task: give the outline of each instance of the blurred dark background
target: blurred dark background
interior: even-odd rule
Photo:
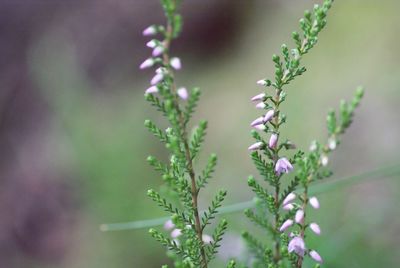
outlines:
[[[143,128],[143,121],[149,117],[163,126],[167,125],[144,100],[143,93],[152,75],[151,71],[139,72],[138,66],[150,53],[140,32],[148,25],[165,21],[158,0],[86,0],[82,1],[40,0],[1,0],[0,8],[0,267],[160,267],[166,260],[163,248],[148,235],[146,229],[103,233],[97,227],[102,223],[146,219],[165,215],[146,196],[146,189],[159,187],[161,180],[144,160],[149,153],[166,159],[166,150]],[[288,100],[285,104],[289,123],[284,133],[305,150],[314,137],[325,138],[325,116],[329,107],[337,107],[341,98],[350,98],[359,83],[366,87],[366,96],[351,128],[344,138],[342,145],[330,160],[335,175],[332,180],[399,163],[399,99],[400,73],[399,60],[400,22],[398,13],[400,2],[395,0],[337,0],[328,18],[328,27],[321,33],[319,45],[303,60],[309,70],[288,88]],[[307,0],[201,0],[188,0],[183,3],[184,31],[181,38],[174,43],[173,52],[182,58],[184,68],[178,75],[179,84],[189,87],[200,86],[203,96],[195,119],[209,119],[209,129],[203,156],[215,151],[220,159],[216,175],[209,188],[201,197],[201,204],[207,203],[217,187],[224,187],[230,192],[226,204],[248,200],[253,196],[246,186],[247,175],[256,172],[245,149],[251,142],[248,123],[258,115],[248,98],[260,92],[254,81],[272,74],[271,55],[277,52],[283,42],[291,45],[290,34],[297,26],[303,10],[311,8],[315,1]],[[311,241],[325,259],[328,267],[398,267],[400,261],[398,245],[400,241],[399,176],[382,178],[335,190],[321,196],[322,209],[313,214],[323,229],[323,235]],[[226,216],[232,222],[220,258],[245,254],[239,231],[252,225],[239,213]],[[221,267],[218,259],[213,266]]]

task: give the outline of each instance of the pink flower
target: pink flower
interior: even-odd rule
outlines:
[[[153,94],[158,92],[158,90],[157,86],[152,86],[148,88],[145,92],[145,94]]]
[[[278,139],[278,135],[276,133],[272,133],[272,134],[269,141],[269,147],[272,149],[276,148],[277,143]]]
[[[302,224],[301,223],[303,222],[304,218],[304,211],[300,209],[299,211],[298,209],[295,215],[295,219],[296,223]]]
[[[210,235],[204,234],[203,233],[202,238],[202,239],[205,244],[209,244],[214,241],[213,240],[213,239]]]
[[[164,224],[164,229],[167,230],[172,230],[175,226],[175,225],[170,218],[169,220],[167,220]]]
[[[267,82],[264,80],[259,80],[258,79],[257,84],[263,86],[267,85]]]
[[[178,89],[177,92],[178,96],[183,100],[187,100],[189,96],[187,89],[183,87],[182,87]]]
[[[277,161],[275,166],[275,170],[278,176],[279,175],[283,173],[288,173],[292,171],[293,169],[293,167],[289,161],[284,157],[282,158],[281,158]]]
[[[263,124],[264,123],[263,118],[264,117],[260,117],[256,119],[251,123],[252,128],[253,127],[257,125]]]
[[[309,200],[310,205],[315,209],[319,209],[320,205],[318,199],[314,196],[315,197],[311,197]]]
[[[261,149],[263,145],[263,142],[257,142],[248,147],[249,152],[250,151],[253,151]]]
[[[262,130],[261,131],[266,129],[266,126],[263,124],[259,124],[261,125],[255,125],[254,128],[258,130]]]
[[[151,26],[150,26],[143,30],[143,34],[144,36],[148,36],[155,35],[157,32],[157,28],[153,25]]]
[[[321,257],[315,250],[311,250],[309,253],[310,257],[316,261],[317,262],[321,263],[321,264],[323,263],[323,259]]]
[[[288,204],[294,200],[295,200],[296,196],[296,194],[292,192],[293,193],[289,193],[285,198],[282,203],[282,206],[284,206]]]
[[[182,231],[179,229],[174,229],[171,233],[171,237],[173,238],[177,238],[182,235]]]
[[[156,39],[155,41],[154,39],[146,43],[146,46],[150,48],[155,48],[157,45]]]
[[[140,69],[143,69],[148,68],[153,66],[155,62],[154,59],[150,58],[147,59],[143,62],[142,63],[140,66]]]
[[[300,237],[297,236],[297,237],[292,238],[288,245],[288,251],[291,252],[289,253],[294,252],[300,256],[304,256],[304,254],[306,250],[304,240]]]
[[[150,83],[152,84],[150,85],[155,85],[157,84],[164,79],[164,75],[161,73],[157,73],[152,79]]]
[[[281,226],[279,230],[281,232],[283,232],[288,228],[293,225],[293,220],[289,219],[285,221]]]
[[[257,109],[264,109],[266,106],[267,105],[263,102],[261,102],[259,103],[255,106]]]
[[[164,47],[162,46],[156,46],[153,50],[152,55],[155,57],[160,56],[164,51]]]
[[[275,112],[273,111],[275,110],[270,110],[265,114],[264,119],[264,121],[265,123],[269,121],[273,118]]]
[[[294,209],[294,205],[291,203],[284,205],[283,208],[285,210],[290,210]]]
[[[266,96],[266,95],[265,93],[261,93],[251,98],[251,101],[255,102],[258,101],[264,101]]]
[[[173,68],[177,70],[181,69],[182,65],[180,59],[177,57],[173,57],[172,59],[171,57],[170,64]]]
[[[320,235],[321,233],[321,231],[319,225],[316,223],[310,223],[309,228],[310,226],[310,228],[315,234]]]

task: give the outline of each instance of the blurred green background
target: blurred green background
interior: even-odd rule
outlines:
[[[159,188],[162,179],[144,161],[149,153],[166,160],[166,149],[144,129],[143,120],[150,118],[166,128],[166,122],[144,101],[143,94],[152,76],[151,71],[140,72],[137,67],[151,52],[144,46],[148,39],[141,36],[142,29],[151,24],[164,22],[158,0],[104,0],[66,1],[56,0],[18,1],[2,0],[0,4],[0,30],[2,37],[0,48],[0,149],[1,153],[0,174],[0,267],[72,267],[77,268],[158,267],[167,261],[163,248],[147,234],[147,229],[103,233],[98,230],[100,224],[153,218],[166,215],[145,195],[148,188]],[[288,97],[284,107],[289,120],[283,135],[291,138],[300,148],[307,149],[312,138],[325,138],[325,117],[329,107],[337,107],[341,98],[349,99],[358,85],[366,86],[366,94],[352,126],[345,136],[342,144],[329,161],[335,174],[333,180],[382,167],[397,165],[400,161],[399,88],[400,84],[399,47],[400,35],[399,0],[336,0],[328,18],[328,27],[321,33],[318,45],[303,59],[308,71],[288,87]],[[173,48],[174,55],[181,56],[184,69],[178,73],[178,84],[188,87],[199,86],[202,90],[202,98],[194,121],[209,119],[209,132],[202,153],[203,159],[214,151],[219,157],[217,171],[208,190],[201,195],[200,205],[204,207],[219,187],[226,188],[229,194],[225,204],[250,200],[252,195],[247,186],[247,175],[257,174],[246,149],[251,142],[249,122],[259,114],[248,99],[261,91],[254,81],[273,74],[271,55],[278,52],[282,42],[291,45],[290,33],[298,28],[298,21],[304,10],[312,8],[314,0],[202,0],[186,0],[182,10],[185,21],[184,32]],[[397,175],[390,178],[379,176],[374,180],[334,190],[320,196],[322,208],[311,215],[320,223],[323,234],[309,243],[323,255],[327,267],[400,267],[400,229],[399,184]],[[240,212],[227,215],[230,225],[220,257],[245,256],[245,249],[240,238],[240,230],[254,227]],[[213,267],[223,267],[217,259]]]

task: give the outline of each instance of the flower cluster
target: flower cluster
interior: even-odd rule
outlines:
[[[308,226],[311,231],[317,235],[321,235],[321,230],[318,224],[314,222],[307,224],[305,222],[305,207],[301,205],[294,202],[297,198],[296,194],[292,192],[286,196],[282,203],[282,207],[284,210],[295,211],[294,219],[290,218],[283,222],[283,223],[279,229],[280,232],[284,232],[291,227],[295,227],[294,224],[296,224],[299,228],[298,230],[294,230],[289,233],[290,241],[288,245],[288,251],[296,253],[298,256],[303,257],[307,253],[311,258],[320,263],[324,262],[323,261],[320,255],[314,250],[307,250],[306,245],[304,239],[305,230]],[[318,199],[314,196],[309,198],[307,203],[314,209],[319,209],[320,205]]]

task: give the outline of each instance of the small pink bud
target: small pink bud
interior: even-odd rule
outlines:
[[[263,86],[267,85],[267,82],[264,80],[259,80],[258,79],[257,84]]]
[[[319,254],[314,250],[313,250],[309,252],[310,257],[315,260],[315,261],[321,263],[322,265],[323,261],[323,260]]]
[[[181,63],[180,59],[177,57],[173,57],[175,58],[171,58],[170,63],[173,68],[177,70],[181,69],[182,66]]]
[[[293,225],[293,220],[289,219],[285,221],[281,226],[279,230],[281,232],[283,232],[288,228]]]
[[[153,94],[158,92],[158,88],[156,86],[152,86],[148,88],[145,92],[145,94]]]
[[[288,173],[292,171],[293,169],[293,167],[289,161],[284,157],[281,157],[276,163],[275,168],[275,172],[279,175],[283,173]]]
[[[179,229],[174,229],[171,233],[171,237],[174,238],[176,238],[182,235],[182,231]]]
[[[285,198],[283,201],[282,205],[284,206],[290,203],[294,200],[295,200],[296,196],[296,194],[292,192],[293,193],[289,193]]]
[[[263,102],[261,102],[259,103],[255,106],[257,109],[264,109],[266,106],[267,105]]]
[[[255,119],[251,124],[252,128],[253,127],[257,125],[263,124],[264,122],[263,117],[258,117],[260,118]]]
[[[164,47],[160,46],[156,46],[158,47],[155,47],[152,53],[153,56],[156,57],[161,55],[164,51]]]
[[[266,129],[266,126],[262,124],[254,126],[255,129],[262,131]]]
[[[175,225],[170,218],[169,220],[167,220],[164,224],[164,229],[167,230],[172,230],[175,226]]]
[[[150,41],[146,43],[146,46],[150,48],[154,48],[158,45],[157,44],[156,40],[150,40]]]
[[[260,149],[263,145],[263,143],[261,142],[257,142],[248,147],[249,152],[250,151],[254,151]]]
[[[294,205],[291,203],[284,205],[283,208],[285,210],[290,210],[294,209]]]
[[[295,236],[297,237],[292,238],[288,245],[288,250],[289,252],[293,252],[293,251],[300,256],[304,256],[304,254],[306,250],[304,241],[301,237]]]
[[[315,209],[319,209],[320,205],[318,199],[314,196],[315,197],[311,197],[309,200],[310,205]]]
[[[251,101],[255,102],[257,101],[261,101],[265,100],[266,95],[265,93],[261,93],[251,98]]]
[[[157,84],[164,79],[164,75],[161,73],[157,73],[152,79],[150,83],[152,84],[150,85],[155,85]]]
[[[265,121],[263,122],[267,122],[270,121],[273,117],[275,112],[273,111],[275,110],[269,110],[265,115],[263,120]]]
[[[150,58],[147,59],[143,62],[142,63],[140,66],[140,69],[143,69],[148,68],[153,66],[155,62],[154,59]]]
[[[315,234],[320,235],[321,233],[321,231],[319,225],[316,223],[310,223],[309,228],[310,226],[310,228]]]
[[[272,133],[272,134],[269,141],[269,147],[272,149],[276,148],[276,147],[278,140],[278,135],[276,133]]]
[[[155,35],[157,32],[157,28],[153,25],[151,26],[150,26],[143,30],[143,34],[144,36],[148,36]]]
[[[189,96],[188,92],[186,88],[182,87],[183,88],[179,88],[177,91],[178,96],[183,100],[187,100]]]
[[[295,215],[295,219],[296,223],[302,224],[301,223],[303,222],[304,218],[304,211],[300,209],[300,210],[297,211]]]

